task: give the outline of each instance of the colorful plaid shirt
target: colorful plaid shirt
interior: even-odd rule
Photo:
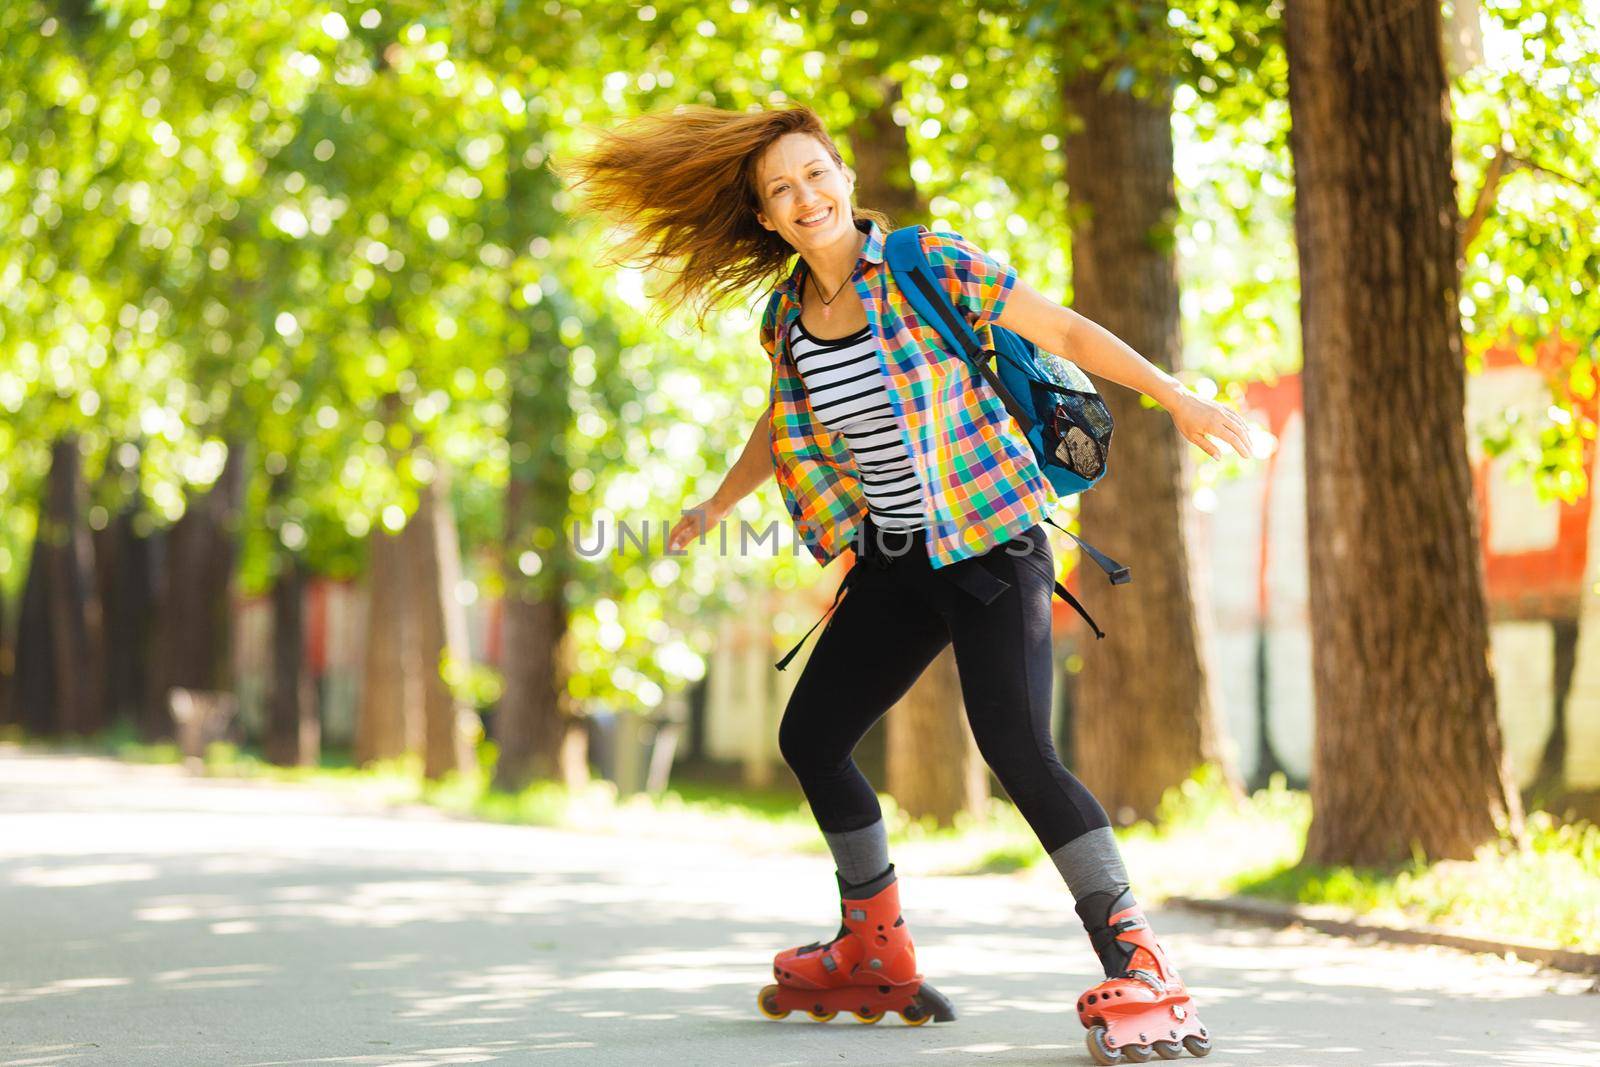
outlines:
[[[890,401],[932,512],[926,540],[934,569],[985,552],[1044,520],[1053,508],[1054,495],[1027,442],[992,388],[913,311],[894,283],[884,256],[885,234],[877,223],[857,222],[869,234],[850,280],[862,301],[882,359]],[[817,421],[790,349],[791,325],[798,316],[805,263],[800,259],[789,276],[774,289],[761,324],[761,341],[772,363],[772,458],[776,479],[799,539],[825,565],[851,543],[868,511],[859,478],[844,440]],[[921,243],[935,276],[973,323],[985,347],[992,347],[989,324],[998,318],[1017,279],[1016,273],[954,233],[924,231]]]

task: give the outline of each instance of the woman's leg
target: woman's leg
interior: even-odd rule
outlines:
[[[1048,539],[1037,525],[1009,545],[1015,549],[1030,545],[1028,554],[1011,555],[1003,544],[976,562],[1009,581],[1011,587],[986,606],[970,601],[948,615],[970,723],[982,752],[1062,873],[1107,978],[1080,996],[1076,1007],[1095,1063],[1114,1063],[1210,1052],[1210,1034],[1199,1020],[1191,998],[1129,889],[1127,873],[1101,804],[1059,762],[1049,733],[1052,675],[1050,613],[1054,579]]]
[[[807,660],[789,700],[779,732],[780,749],[800,782],[838,867],[841,925],[835,937],[779,952],[772,963],[776,983],[760,991],[761,1011],[776,1019],[791,1010],[805,1010],[823,1021],[839,1010],[853,1011],[862,1021],[873,1021],[892,1010],[911,1024],[956,1018],[951,1002],[921,978],[908,925],[901,915],[898,881],[888,856],[886,835],[877,796],[851,757],[860,738],[904,693],[950,639],[942,617],[916,593],[869,560],[857,564],[860,569]]]
[[[975,562],[1008,581],[1012,587],[986,606],[969,600],[951,613],[950,624],[968,718],[982,755],[1062,873],[1074,898],[1080,901],[1094,894],[1126,887],[1127,877],[1104,809],[1084,785],[1059,762],[1050,732],[1053,680],[1051,613],[1054,574],[1049,543],[1040,526],[1007,543],[1014,552],[1031,544],[1028,555],[1011,555],[1004,544]]]
[[[842,880],[857,885],[879,876],[888,865],[886,837],[876,794],[851,757],[855,746],[873,724],[906,693],[925,668],[951,640],[941,615],[868,559],[855,565],[862,569],[821,634],[788,701],[779,732],[780,751],[798,779],[831,849]]]

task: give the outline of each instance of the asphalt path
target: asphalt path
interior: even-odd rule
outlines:
[[[826,859],[749,851],[726,843],[627,838],[478,823],[414,807],[396,809],[327,789],[192,777],[181,770],[0,748],[0,1065],[204,1065],[533,1063],[606,1065],[1089,1064],[1072,1002],[1098,973],[1065,891],[1047,879],[1000,876],[902,879],[902,900],[925,973],[957,1004],[958,1021],[912,1028],[891,1017],[878,1024],[762,1019],[754,1004],[775,950],[833,932],[838,903]],[[1181,965],[1217,1045],[1206,1065],[1600,1065],[1600,1000],[1594,980],[1442,949],[1398,948],[1157,911],[1151,921]]]

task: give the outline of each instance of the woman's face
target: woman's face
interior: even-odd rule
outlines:
[[[762,209],[757,212],[758,221],[767,229],[774,231],[799,252],[825,247],[856,235],[851,209],[854,178],[836,163],[825,146],[809,133],[789,133],[770,145],[758,163],[756,179]]]

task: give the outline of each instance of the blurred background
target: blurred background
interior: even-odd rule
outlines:
[[[0,724],[13,741],[194,761],[218,773],[372,776],[436,802],[500,818],[601,828],[623,818],[740,827],[820,851],[821,842],[776,748],[777,722],[804,661],[771,667],[826,607],[849,560],[817,571],[769,483],[729,519],[779,534],[745,555],[706,544],[669,558],[662,542],[680,510],[714,492],[766,403],[771,371],[756,337],[764,290],[696,325],[648,317],[658,278],[600,263],[608,244],[545,165],[601,127],[684,102],[738,109],[801,101],[820,112],[858,176],[859,204],[968,237],[1257,426],[1256,462],[1183,451],[1167,417],[1119,394],[1112,479],[1057,515],[1133,568],[1136,583],[1109,594],[1080,577],[1070,540],[1056,542],[1061,574],[1110,633],[1102,647],[1059,600],[1055,732],[1061,752],[1177,891],[1250,892],[1476,922],[1565,944],[1599,945],[1600,835],[1590,823],[1600,794],[1600,531],[1589,494],[1596,420],[1600,6],[1589,0],[1461,0],[1440,11],[1461,276],[1453,316],[1466,392],[1408,397],[1418,424],[1432,404],[1466,436],[1457,511],[1433,511],[1444,560],[1484,595],[1437,625],[1492,666],[1492,693],[1448,690],[1407,720],[1473,739],[1426,752],[1415,776],[1476,780],[1477,814],[1428,834],[1429,813],[1346,811],[1394,773],[1389,764],[1316,760],[1322,722],[1393,709],[1344,709],[1315,675],[1310,546],[1333,531],[1307,524],[1308,486],[1360,442],[1308,444],[1306,407],[1344,395],[1305,389],[1290,103],[1316,105],[1317,75],[1294,65],[1280,2],[874,3],[236,0],[17,0],[0,9]],[[897,838],[947,846],[950,869],[1030,868],[1042,855],[973,750],[949,653],[863,743],[857,760],[892,797]],[[1393,413],[1341,410],[1325,425],[1404,435]],[[1352,833],[1305,847],[1315,801]],[[1374,583],[1364,610],[1391,611],[1390,590]],[[1381,674],[1385,650],[1359,652]]]

